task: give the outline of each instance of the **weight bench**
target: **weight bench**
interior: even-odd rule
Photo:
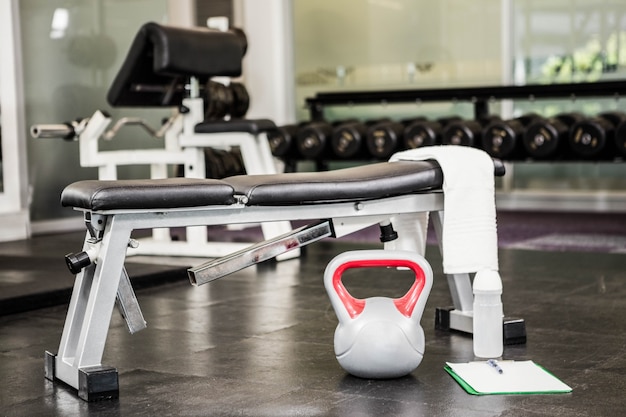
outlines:
[[[241,269],[327,237],[340,237],[376,224],[381,225],[381,240],[414,239],[407,231],[393,230],[392,217],[430,211],[437,230],[441,230],[443,212],[442,171],[436,161],[397,161],[316,173],[289,173],[270,175],[246,175],[230,177],[221,180],[188,178],[112,181],[80,181],[67,186],[61,197],[62,204],[83,212],[88,232],[81,253],[66,256],[69,268],[77,275],[57,355],[46,351],[45,376],[50,380],[61,380],[77,390],[80,397],[88,401],[118,396],[118,378],[116,369],[101,364],[113,306],[117,303],[131,334],[147,327],[123,264],[129,246],[135,246],[130,234],[137,229],[216,225],[239,223],[308,220],[308,225],[190,269],[189,276],[192,285],[202,285]],[[473,296],[469,274],[447,275],[455,311],[467,321],[454,330],[471,331],[471,317]],[[504,175],[504,166],[496,160],[495,175]]]

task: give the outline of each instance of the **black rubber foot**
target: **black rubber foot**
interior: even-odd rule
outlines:
[[[85,368],[79,370],[79,383],[78,396],[82,399],[88,402],[111,399],[115,399],[119,397],[119,392],[118,373],[116,369],[109,367],[97,366]]]
[[[115,399],[119,397],[119,390],[118,373],[115,368],[100,366],[83,368],[79,370],[79,383],[78,396],[82,399],[88,402],[111,399]],[[56,358],[56,354],[46,351],[44,361],[44,375],[46,379],[55,382],[63,382],[55,378]]]
[[[450,331],[450,311],[454,310],[454,307],[437,307],[435,314],[435,329],[440,330],[446,331]]]
[[[55,378],[55,367],[56,369],[55,363],[57,355],[48,351],[45,351],[44,366],[44,374],[45,378],[53,382]]]
[[[505,318],[503,320],[503,341],[504,345],[508,345],[525,344],[527,340],[526,335],[525,320],[518,318]],[[435,329],[445,331],[456,330],[450,328],[450,313],[455,307],[437,307],[435,314]]]
[[[518,318],[506,318],[505,316],[503,324],[503,334],[504,344],[507,345],[526,344],[527,339],[526,335],[525,320]]]

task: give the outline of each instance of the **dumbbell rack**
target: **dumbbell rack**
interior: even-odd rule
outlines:
[[[618,100],[626,96],[626,79],[585,83],[541,84],[499,86],[417,89],[327,92],[318,93],[304,102],[309,111],[311,121],[324,120],[324,112],[327,107],[367,105],[387,105],[404,103],[453,102],[465,102],[473,105],[475,118],[479,119],[489,115],[489,105],[498,101],[512,99],[532,101],[550,99],[564,99],[575,100],[585,98],[612,98]],[[536,193],[512,195],[513,175],[508,175],[503,179],[502,186],[503,193],[499,198],[499,203],[502,208],[517,209],[537,209],[537,203],[542,207],[549,206],[555,209],[568,209],[569,205],[556,195],[556,200],[546,201],[544,193]],[[596,193],[588,196],[575,196],[579,208],[591,211],[626,211],[626,194],[616,191],[598,197]],[[512,174],[514,170],[514,164],[506,163],[507,171]]]
[[[314,97],[306,99],[306,105],[309,109],[311,120],[324,120],[324,107],[336,106],[376,104],[442,102],[443,101],[463,101],[472,103],[474,107],[474,117],[478,119],[487,116],[489,112],[489,104],[498,100],[513,99],[527,100],[568,98],[574,100],[578,98],[599,97],[610,97],[619,98],[626,95],[626,80],[621,81],[607,81],[588,83],[541,84],[518,86],[494,86],[450,88],[362,91],[317,93]]]

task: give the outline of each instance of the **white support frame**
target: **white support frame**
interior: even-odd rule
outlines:
[[[158,228],[255,223],[261,218],[269,222],[303,220],[332,219],[335,236],[340,237],[372,225],[388,222],[393,216],[420,212],[439,212],[443,210],[443,194],[438,192],[391,197],[368,201],[288,206],[246,206],[240,203],[229,205],[152,211],[136,210],[117,210],[90,212],[91,221],[103,225],[102,239],[94,256],[96,262],[83,269],[77,276],[57,356],[54,357],[54,371],[50,379],[59,379],[80,391],[85,388],[79,384],[80,373],[89,368],[100,367],[105,345],[112,312],[123,271],[123,266],[131,233],[135,229]],[[94,249],[87,235],[83,250]],[[471,288],[469,294],[453,295],[454,299],[472,297]],[[402,230],[398,230],[399,237],[412,240],[415,236],[402,236]],[[456,291],[461,288],[450,289]]]
[[[103,366],[102,360],[113,308],[116,301],[136,313],[136,318],[127,321],[131,332],[141,330],[146,324],[125,274],[124,263],[133,230],[138,229],[257,223],[259,218],[271,222],[281,221],[331,219],[334,237],[341,237],[376,224],[387,224],[395,217],[424,212],[430,213],[439,239],[441,241],[443,222],[443,192],[430,192],[354,202],[326,203],[289,206],[247,206],[239,202],[231,205],[157,210],[110,210],[93,212],[81,209],[90,223],[99,241],[94,245],[94,236],[87,234],[83,250],[90,251],[94,261],[77,275],[57,355],[46,353],[46,377],[52,380],[59,379],[77,389],[82,398],[86,391],[84,375],[95,369],[116,373],[116,369]],[[455,308],[450,312],[450,329],[458,330],[471,334],[473,318],[473,293],[469,273],[446,276]],[[399,240],[407,241],[424,239],[425,235],[416,236],[411,229],[397,230]],[[125,284],[127,295],[120,301],[120,292]],[[424,248],[423,242],[415,242],[411,247]]]
[[[23,79],[18,0],[2,0],[0,4],[0,51],[3,57],[0,61],[0,117],[2,129],[2,161],[0,165],[2,169],[3,191],[0,195],[0,241],[16,240],[28,238],[31,234],[28,198],[28,189],[26,145],[23,87]]]

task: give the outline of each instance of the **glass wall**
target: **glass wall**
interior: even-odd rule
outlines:
[[[20,55],[18,8],[18,0],[5,0],[0,3],[0,53],[3,58],[0,61],[0,127],[1,131],[0,146],[0,180],[2,184],[0,191],[0,241],[6,241],[27,238],[30,234],[30,226],[27,197],[27,186],[25,124],[22,106],[23,100],[22,75],[21,60],[13,58]]]
[[[619,0],[513,0],[512,5],[511,67],[514,81],[519,84],[587,82],[626,79],[626,2]],[[622,163],[535,163],[516,165],[512,184],[515,189],[526,190],[564,190],[595,191],[599,190],[626,191],[626,165]],[[626,112],[626,104],[623,99],[609,97],[597,99],[556,100],[516,103],[515,115],[530,111],[549,116],[564,112],[580,112],[587,115],[594,115],[606,111]]]
[[[500,0],[479,0],[470,2],[461,0],[416,1],[412,0],[344,0],[340,2],[329,0],[293,0],[294,18],[296,91],[297,103],[304,103],[304,99],[321,91],[446,87],[460,85],[499,84],[502,79],[501,11]],[[471,114],[471,107],[462,105],[458,108],[447,103],[419,107],[359,108],[367,116],[398,112],[408,114],[419,112],[428,114],[450,112]],[[342,109],[332,109],[330,116],[343,117]],[[300,107],[298,114],[299,119],[306,119],[309,115]]]
[[[593,81],[604,79],[623,79],[626,74],[626,3],[621,0],[552,0],[548,2],[539,0],[513,0],[512,5],[512,52],[515,63],[515,80],[519,83],[543,83]]]
[[[309,120],[309,112],[304,106],[305,99],[323,91],[381,90],[512,84],[534,84],[626,79],[626,2],[618,0],[478,0],[469,2],[460,0],[372,0],[318,1],[294,0],[296,95],[299,120]],[[626,163],[550,163],[524,162],[512,164],[505,189],[515,191],[538,191],[565,190],[586,193],[592,198],[606,190],[616,194],[626,190]],[[328,119],[392,117],[398,119],[414,116],[438,117],[448,115],[473,116],[473,106],[469,103],[448,103],[333,107],[324,112]],[[531,100],[490,104],[491,111],[504,117],[516,116],[531,111],[546,116],[571,111],[592,115],[609,110],[626,111],[625,100],[608,97],[594,100]]]
[[[91,116],[96,109],[106,110],[116,119],[123,116],[135,116],[145,118],[152,126],[159,126],[162,116],[167,116],[167,110],[112,109],[106,101],[107,90],[123,61],[134,36],[143,24],[150,21],[165,22],[167,17],[167,0],[127,0],[123,1],[103,0],[20,0],[20,9],[22,36],[26,122],[27,126],[40,123],[58,123]],[[78,143],[54,139],[28,139],[28,162],[32,204],[31,219],[35,221],[76,215],[73,211],[60,207],[59,201],[60,193],[67,184],[81,179],[96,179],[98,175],[96,168],[80,168]],[[125,129],[109,143],[104,144],[104,149],[143,148],[162,146],[157,139],[149,137],[140,128],[130,127]],[[119,170],[120,178],[149,176],[146,166]]]

